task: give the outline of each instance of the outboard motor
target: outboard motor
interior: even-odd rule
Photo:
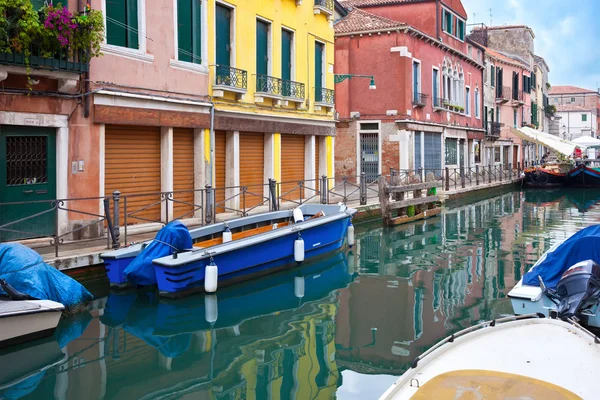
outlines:
[[[557,286],[555,294],[560,300],[558,307],[558,314],[559,318],[564,319],[575,316],[582,318],[581,312],[590,309],[597,304],[600,298],[600,265],[591,260],[587,260],[578,263],[570,267],[562,276]]]

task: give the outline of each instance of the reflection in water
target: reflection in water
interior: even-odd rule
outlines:
[[[160,300],[153,291],[115,292],[95,303],[91,312],[62,322],[55,341],[38,342],[0,355],[1,364],[14,366],[9,371],[0,373],[0,399],[85,399],[160,399],[183,398],[208,399],[316,399],[377,397],[393,381],[380,375],[396,376],[406,370],[415,357],[448,334],[476,322],[512,313],[506,294],[549,246],[599,219],[600,190],[563,190],[559,191],[515,191],[466,205],[465,200],[450,204],[438,218],[394,228],[382,228],[379,222],[357,228],[356,246],[346,255],[340,253],[297,269],[220,290],[214,295],[199,295],[175,301]]]

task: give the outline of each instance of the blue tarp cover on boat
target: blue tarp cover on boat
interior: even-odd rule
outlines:
[[[600,264],[600,225],[594,225],[581,230],[570,237],[552,251],[547,252],[538,265],[523,276],[523,284],[533,286],[539,286],[538,276],[541,276],[546,286],[550,288],[555,288],[564,272],[573,265],[581,261],[592,260]]]
[[[50,300],[61,303],[68,308],[91,300],[93,297],[88,290],[75,280],[45,263],[40,255],[32,249],[18,243],[0,244],[0,279],[5,279],[14,289],[37,299]],[[0,294],[5,294],[1,289]]]
[[[152,261],[157,258],[168,256],[173,254],[176,249],[179,252],[192,248],[192,240],[189,232],[186,226],[178,221],[173,221],[161,229],[157,234],[155,238],[127,267],[124,272],[127,281],[139,285],[144,286],[157,284],[156,275]]]

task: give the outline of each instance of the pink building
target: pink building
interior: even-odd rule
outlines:
[[[377,89],[368,91],[368,81],[350,78],[336,86],[336,109],[339,114],[336,144],[336,174],[346,176],[365,174],[369,180],[380,174],[389,174],[391,168],[405,170],[422,168],[439,172],[444,167],[470,166],[481,163],[480,144],[484,136],[483,121],[483,52],[481,47],[466,38],[467,13],[459,0],[424,0],[407,2],[389,1],[346,0],[341,2],[350,12],[335,24],[336,74],[373,75]]]

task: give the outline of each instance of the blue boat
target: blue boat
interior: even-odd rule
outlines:
[[[580,164],[568,173],[568,177],[570,186],[578,187],[595,188],[600,187],[600,168],[594,167],[589,167],[584,164]]]
[[[212,292],[219,286],[226,285],[295,265],[307,259],[321,256],[341,248],[347,236],[349,245],[353,244],[353,227],[349,229],[352,217],[357,211],[342,205],[305,204],[293,210],[270,212],[254,216],[244,217],[191,230],[190,234],[194,248],[170,252],[165,256],[152,259],[156,282],[161,296],[175,297],[201,290]],[[139,286],[139,282],[128,281],[125,271],[137,256],[142,256],[144,249],[153,242],[149,242],[102,254],[111,285],[116,286],[134,284]]]

